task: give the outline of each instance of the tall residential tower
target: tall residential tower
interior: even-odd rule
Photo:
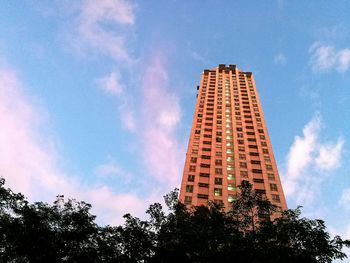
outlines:
[[[235,65],[228,65],[220,64],[217,68],[203,70],[200,84],[197,88],[198,92],[194,117],[188,146],[180,193],[180,201],[189,205],[206,205],[208,200],[223,202],[226,208],[234,199],[237,193],[237,186],[241,184],[241,180],[249,180],[255,190],[263,194],[274,204],[283,209],[287,207],[264,117],[252,73],[239,70]]]

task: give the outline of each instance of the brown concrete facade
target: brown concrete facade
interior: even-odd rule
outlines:
[[[187,151],[180,193],[180,201],[188,205],[206,205],[209,200],[223,202],[224,206],[229,208],[229,203],[235,199],[237,192],[237,186],[244,180],[249,180],[255,189],[266,195],[271,202],[282,209],[287,209],[286,203],[263,113],[253,76],[251,72],[244,72],[238,69],[233,65],[228,66],[221,64],[215,69],[207,69],[203,71],[198,91],[194,117]]]

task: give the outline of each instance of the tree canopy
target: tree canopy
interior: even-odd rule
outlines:
[[[74,199],[65,200],[63,196],[58,196],[53,205],[42,202],[30,203],[24,196],[5,187],[5,180],[0,178],[0,262],[254,262],[258,263],[271,262],[331,262],[335,259],[345,259],[346,255],[342,250],[344,246],[350,247],[350,241],[337,236],[332,238],[326,230],[325,224],[321,219],[313,220],[301,217],[301,208],[287,210],[277,214],[273,205],[261,195],[256,193],[249,182],[243,181],[240,187],[240,192],[229,210],[223,208],[221,204],[212,202],[207,206],[187,207],[179,202],[177,189],[164,197],[168,209],[166,213],[159,203],[151,204],[147,211],[148,219],[140,219],[129,214],[124,215],[125,223],[120,226],[99,226],[95,221],[96,217],[90,213],[91,205]]]

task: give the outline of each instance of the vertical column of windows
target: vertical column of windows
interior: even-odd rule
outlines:
[[[266,171],[267,176],[264,178],[268,180],[268,182],[264,182],[263,178],[260,183],[265,183],[265,189],[269,189],[271,193],[271,200],[276,203],[280,203],[279,189],[275,181],[275,172],[271,160],[271,154],[268,150],[268,144],[266,138],[264,125],[263,124],[262,115],[256,95],[256,91],[251,78],[247,79],[249,90],[251,95],[251,99],[254,111],[254,115],[256,123],[258,130],[258,139],[262,148],[262,152],[261,161]],[[259,169],[262,170],[262,168]]]
[[[191,154],[188,158],[190,163],[187,178],[187,184],[185,189],[186,193],[184,200],[184,204],[192,204],[192,195],[194,191],[194,184],[199,173],[197,170],[197,165],[199,157],[198,158],[199,152],[200,136],[202,132],[202,122],[203,118],[205,101],[207,93],[207,86],[208,76],[204,74],[202,78],[202,83],[201,87],[199,91],[199,99],[196,119],[194,122],[195,127],[195,131],[193,136],[192,145],[190,145],[191,149]]]
[[[197,194],[197,198],[202,199],[208,199],[209,195],[208,196],[208,191],[209,185],[208,180],[210,176],[211,159],[212,147],[212,135],[214,119],[215,92],[215,87],[216,77],[215,72],[211,71],[210,70],[207,85],[207,89],[206,102],[204,111],[205,119],[204,127],[203,136],[201,137],[202,141],[200,169],[198,185],[199,190]]]
[[[214,178],[211,180],[214,180],[214,185],[213,189],[215,198],[214,201],[222,203],[221,196],[222,198],[222,186],[223,182],[222,178],[223,174],[222,157],[222,126],[223,122],[222,113],[222,103],[223,99],[222,92],[222,74],[219,72],[217,72],[218,78],[216,89],[217,100],[216,109],[216,118],[215,141],[215,163]]]
[[[243,124],[244,118],[243,116],[250,112],[250,109],[248,101],[248,96],[246,92],[245,79],[243,74],[239,73],[238,78],[237,87],[239,87],[236,92],[235,97],[236,100],[239,104],[239,108],[237,108],[237,116],[239,112],[240,114],[236,119],[236,126],[237,124],[236,130],[238,147],[239,153],[238,152],[239,161],[238,159],[239,165],[239,171],[241,179],[245,179],[248,178],[248,169],[246,157],[246,148],[244,138],[244,130],[252,127],[243,126],[247,123]]]

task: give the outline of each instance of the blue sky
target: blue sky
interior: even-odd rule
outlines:
[[[154,1],[86,0],[82,1],[3,1],[0,8],[0,118],[2,127],[0,133],[0,172],[14,190],[23,192],[33,200],[52,200],[59,193],[91,202],[101,223],[121,223],[123,213],[130,212],[141,216],[149,203],[161,200],[161,196],[179,185],[195,103],[196,87],[203,69],[216,67],[219,63],[236,64],[240,69],[254,73],[289,206],[303,205],[305,216],[325,218],[331,232],[350,237],[350,168],[349,164],[350,116],[350,31],[350,2],[308,1],[302,4],[293,1]]]

